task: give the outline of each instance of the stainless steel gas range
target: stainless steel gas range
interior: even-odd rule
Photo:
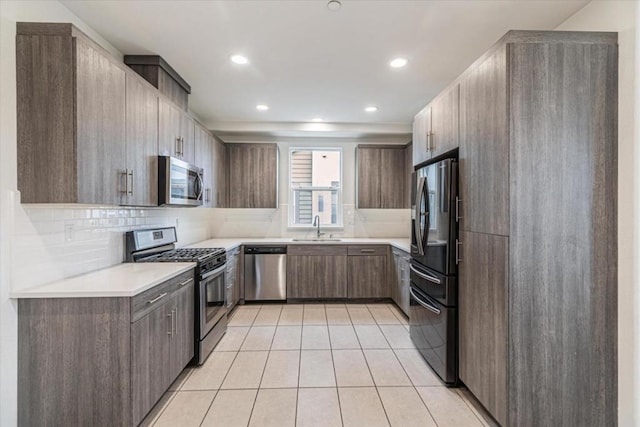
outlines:
[[[197,262],[195,274],[197,281],[194,304],[195,322],[194,328],[195,334],[195,362],[200,365],[204,362],[226,331],[227,323],[227,309],[225,303],[225,288],[226,252],[224,248],[200,248],[196,249],[182,248],[174,248],[177,240],[175,227],[131,231],[126,233],[126,261],[131,262]]]

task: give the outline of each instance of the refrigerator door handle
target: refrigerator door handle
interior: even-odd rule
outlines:
[[[413,287],[410,287],[409,290],[411,295],[418,304],[430,311],[438,315],[441,313],[441,310],[424,301],[421,300],[416,294],[413,290]]]
[[[420,177],[418,183],[416,194],[415,208],[415,212],[414,229],[416,237],[416,242],[418,249],[419,255],[424,255],[423,239],[422,234],[420,229],[420,225],[422,220],[423,212],[421,212],[421,205],[423,193],[423,189],[425,185],[425,177]]]
[[[441,282],[438,278],[425,273],[419,271],[412,266],[414,265],[410,265],[410,270],[417,274],[420,277],[433,283],[437,284],[441,284]]]
[[[430,211],[431,205],[430,207],[429,186],[429,181],[427,177],[424,177],[423,196],[425,203],[425,214],[424,212],[425,220],[425,232],[423,237],[422,235],[422,241],[423,253],[425,248],[428,246],[428,241],[430,225]],[[424,253],[420,254],[424,256]]]

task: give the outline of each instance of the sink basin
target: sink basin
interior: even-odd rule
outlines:
[[[329,238],[321,239],[295,239],[295,238],[291,240],[295,242],[338,242],[343,241],[340,239],[333,239]]]

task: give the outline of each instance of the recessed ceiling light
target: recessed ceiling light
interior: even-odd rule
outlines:
[[[395,58],[391,61],[390,61],[389,65],[394,68],[400,68],[406,66],[408,61],[406,58],[398,57],[399,58]]]
[[[338,11],[341,7],[341,2],[337,0],[330,0],[327,4],[327,8],[332,11]]]
[[[247,57],[244,56],[239,54],[237,54],[231,56],[231,61],[235,63],[236,64],[243,65],[248,63],[249,62]]]
[[[376,112],[378,109],[378,107],[374,106],[368,106],[370,107],[366,107],[365,110],[367,112]]]
[[[319,117],[315,117],[317,118],[314,118],[310,121],[315,122],[323,122],[323,119]]]
[[[264,104],[258,104],[255,108],[261,111],[264,111],[269,110],[269,106]]]

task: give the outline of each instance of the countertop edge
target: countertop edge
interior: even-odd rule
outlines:
[[[183,263],[172,263],[171,266],[181,266],[179,268],[167,275],[155,279],[145,284],[130,291],[111,291],[107,290],[85,291],[62,291],[39,291],[40,288],[72,279],[93,274],[99,271],[104,272],[112,268],[120,268],[127,263],[118,264],[114,266],[61,280],[46,284],[22,290],[14,291],[10,291],[9,296],[10,299],[34,299],[59,298],[130,298],[135,296],[181,274],[197,266],[195,262],[185,262]]]

